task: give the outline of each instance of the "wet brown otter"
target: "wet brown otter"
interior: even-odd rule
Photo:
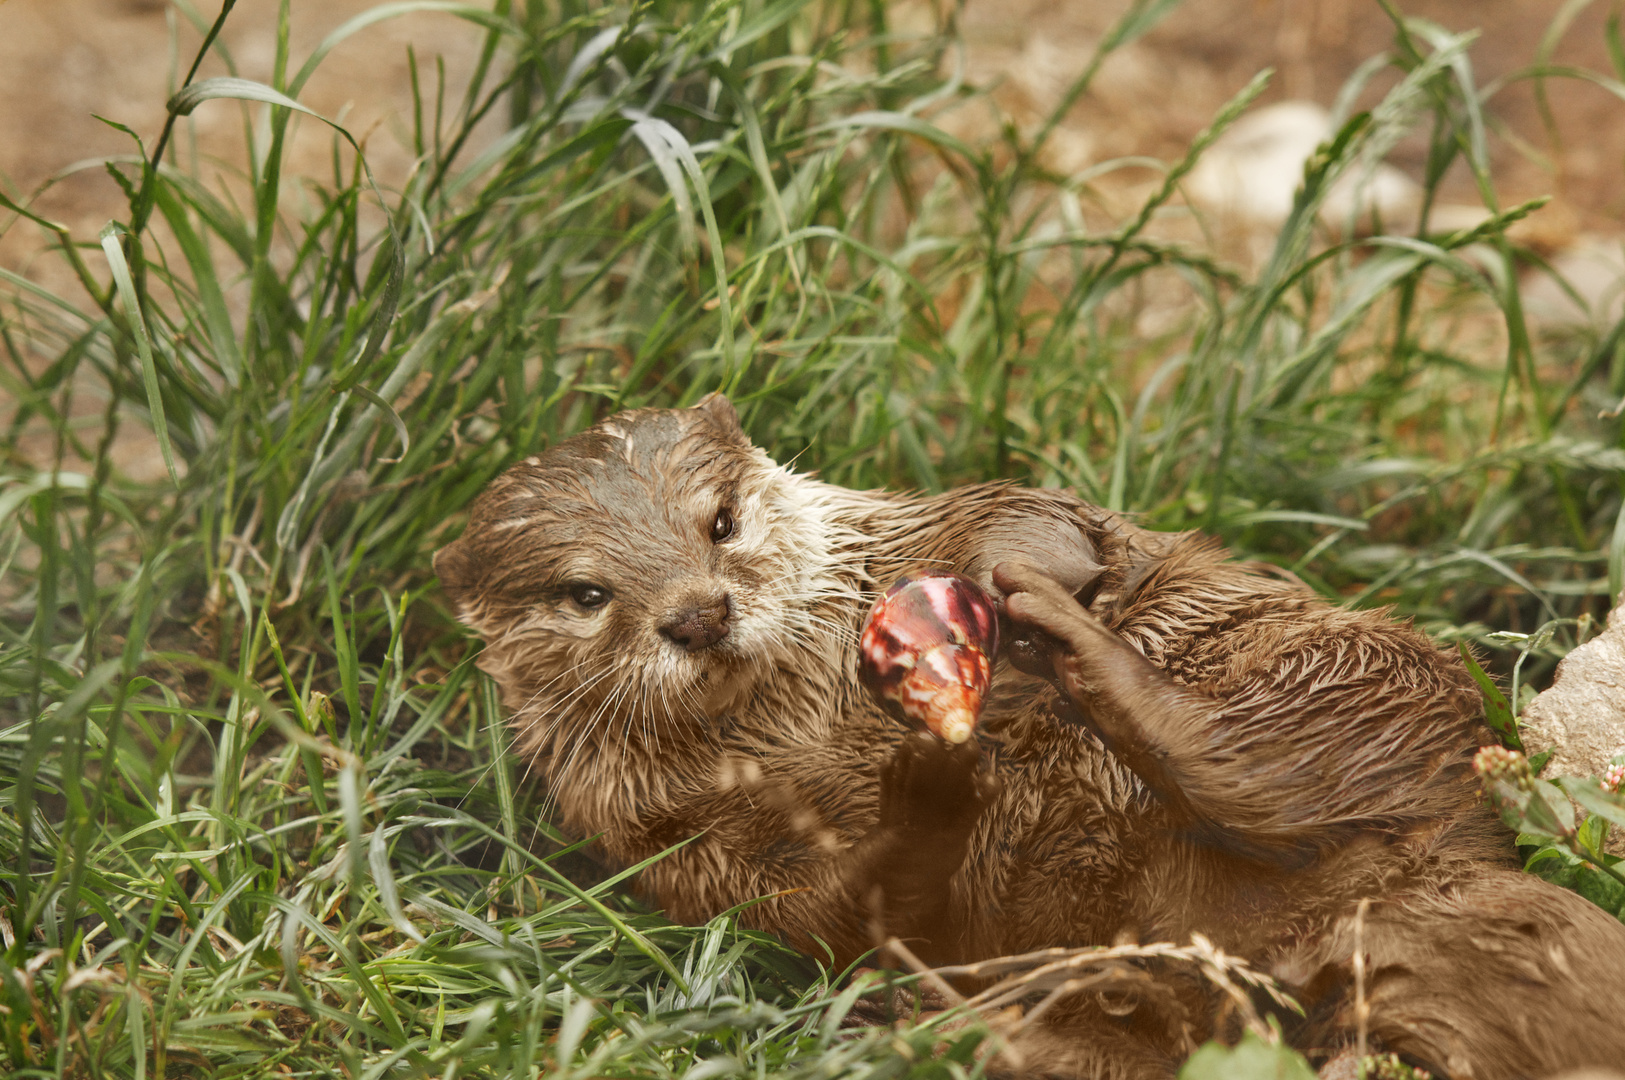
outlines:
[[[1371,1033],[1435,1071],[1460,1077],[1515,1077],[1625,1058],[1625,929],[1581,898],[1517,873],[1510,838],[1479,801],[1469,759],[1492,735],[1481,725],[1479,695],[1455,658],[1381,613],[1340,610],[1269,568],[1229,562],[1217,546],[1194,536],[1150,533],[1062,493],[984,484],[932,498],[840,489],[779,467],[746,439],[730,404],[716,396],[691,410],[625,412],[507,471],[477,500],[465,536],[438,555],[435,568],[464,620],[487,639],[479,664],[500,683],[524,752],[545,779],[567,825],[628,864],[694,838],[645,872],[644,885],[675,918],[694,922],[761,895],[744,918],[845,964],[875,944],[871,915],[938,963],[1126,938],[1181,941],[1195,930],[1283,978],[1310,1008],[1292,1033],[1299,1046],[1334,1046],[1352,1027],[1353,914],[1362,897],[1374,901],[1363,923]],[[1001,665],[978,738],[992,766],[979,770],[977,741],[952,751],[887,721],[855,679],[855,633],[868,596],[911,566],[942,565],[993,584],[1014,618],[1060,643],[1052,657],[1027,653],[1023,666],[1055,675],[1053,683]],[[1046,1069],[1098,1076],[1171,1076],[1181,1047],[1147,1016],[1114,1017],[1085,1011],[1044,1050]]]

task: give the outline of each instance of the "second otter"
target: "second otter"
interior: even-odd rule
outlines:
[[[1510,838],[1479,801],[1469,759],[1488,733],[1476,689],[1456,659],[1380,613],[1340,610],[1268,569],[1236,563],[1199,538],[1150,533],[1061,493],[982,485],[933,498],[840,489],[779,467],[749,443],[727,401],[715,396],[695,409],[623,413],[506,472],[479,498],[464,536],[437,556],[436,569],[463,618],[487,639],[479,663],[500,682],[524,753],[533,758],[568,826],[628,864],[695,838],[645,872],[644,885],[674,917],[694,922],[763,895],[744,917],[843,964],[874,945],[871,914],[940,963],[1055,946],[1186,939],[1194,930],[1283,979],[1310,1008],[1293,1041],[1328,1047],[1351,1031],[1352,915],[1362,897],[1375,900],[1363,924],[1372,1030],[1387,1046],[1444,1075],[1509,1078],[1625,1059],[1625,929],[1581,898],[1518,873]],[[978,769],[976,742],[956,753],[899,731],[858,686],[854,637],[868,594],[921,563],[959,570],[1008,592],[1009,614],[1061,642],[1052,669],[1059,684],[1001,667],[978,736],[999,783]],[[1087,1076],[1172,1076],[1179,1049],[1153,1022],[1102,1014],[1078,1016],[1046,1067]]]

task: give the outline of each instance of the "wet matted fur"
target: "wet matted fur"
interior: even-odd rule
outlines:
[[[1335,1047],[1351,1031],[1352,918],[1364,898],[1372,1031],[1389,1047],[1442,1074],[1499,1079],[1625,1059],[1625,928],[1576,896],[1517,873],[1512,839],[1479,800],[1470,762],[1487,731],[1478,692],[1457,658],[1384,613],[1338,609],[1272,568],[1230,561],[1220,546],[1196,536],[1152,533],[1062,492],[983,484],[934,496],[843,490],[777,465],[747,439],[730,404],[715,395],[694,409],[628,411],[511,468],[478,498],[464,536],[437,555],[436,568],[461,617],[487,641],[478,663],[499,682],[523,753],[547,787],[568,830],[598,837],[608,856],[628,864],[692,840],[644,872],[642,886],[677,919],[696,922],[760,896],[743,918],[844,965],[889,932],[914,939],[928,959],[952,963],[1043,947],[1186,939],[1194,931],[1280,977],[1309,1009],[1289,1032],[1302,1047]],[[1053,683],[1001,663],[977,740],[958,753],[906,734],[878,710],[856,680],[856,629],[873,594],[908,568],[938,565],[987,582],[1004,561],[1036,565],[1085,603],[1090,634],[1057,635],[1083,681]],[[1048,1071],[1101,1076],[1170,1076],[1187,1040],[1209,1034],[1213,1014],[1198,997],[1174,1010],[1078,1008],[1035,1041],[1033,1061]]]

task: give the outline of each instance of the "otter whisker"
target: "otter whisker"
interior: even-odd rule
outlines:
[[[613,672],[613,665],[606,665],[603,669],[587,678],[564,698],[541,712],[541,717],[554,716],[553,724],[559,723],[569,715],[573,706]],[[529,712],[531,704],[541,695],[534,695],[519,711],[520,715]],[[527,717],[526,724],[533,726],[536,721]],[[545,728],[543,732],[544,737],[549,731]]]
[[[529,779],[531,770],[556,756],[556,748],[551,747],[558,732],[573,715],[571,707],[614,672],[614,664],[607,664],[587,677],[567,698],[554,706],[548,720],[549,711],[544,711],[539,718],[525,718],[527,726],[526,743],[530,748],[525,779]],[[557,807],[561,787],[556,776],[548,786],[548,793],[542,808],[543,815],[550,815]]]
[[[614,674],[613,665],[608,665],[594,673],[567,696],[540,712],[539,716],[525,718],[530,742],[539,749],[543,746],[552,744],[555,734],[560,727],[576,715],[575,706],[589,695],[601,683]],[[538,731],[536,725],[545,720],[545,724]]]

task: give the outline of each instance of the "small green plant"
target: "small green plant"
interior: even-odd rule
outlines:
[[[1303,1056],[1276,1040],[1267,1040],[1249,1031],[1233,1047],[1212,1041],[1197,1049],[1178,1072],[1179,1080],[1310,1080],[1318,1074]]]
[[[1540,776],[1555,751],[1548,748],[1526,758],[1512,705],[1463,646],[1463,659],[1483,690],[1487,718],[1505,744],[1482,747],[1473,762],[1486,798],[1517,836],[1527,870],[1579,893],[1625,921],[1625,866],[1620,858],[1605,851],[1611,825],[1625,824],[1625,798],[1620,789],[1625,776],[1625,754],[1616,756],[1602,777],[1558,776],[1547,780]],[[1553,629],[1548,624],[1532,635],[1513,635],[1521,649],[1513,670],[1513,700],[1517,700],[1518,674],[1527,655],[1547,645]],[[1575,807],[1585,812],[1579,818]]]
[[[1394,1053],[1379,1055],[1371,1055],[1364,1058],[1359,1062],[1359,1074],[1362,1080],[1431,1080],[1431,1074],[1428,1070],[1406,1064]]]
[[[1518,841],[1526,856],[1526,870],[1576,891],[1625,921],[1625,866],[1620,858],[1605,851],[1610,825],[1625,825],[1625,796],[1620,793],[1620,778],[1625,775],[1625,766],[1618,757],[1603,778],[1562,776],[1550,780],[1540,779],[1530,761],[1520,753],[1500,747],[1485,747],[1474,761],[1486,795],[1508,826],[1518,833]],[[1576,805],[1586,813],[1577,819]]]

